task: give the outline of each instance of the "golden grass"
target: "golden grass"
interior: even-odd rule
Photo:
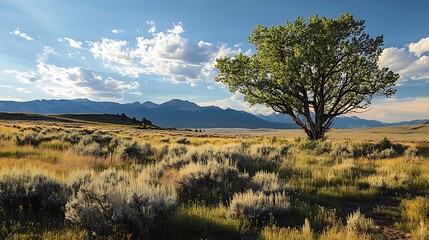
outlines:
[[[162,169],[162,164],[191,158],[192,154],[202,154],[217,153],[216,158],[224,154],[236,154],[255,165],[253,170],[276,172],[284,183],[300,193],[296,197],[303,201],[307,201],[331,207],[340,201],[375,201],[385,189],[403,190],[412,193],[427,193],[429,184],[429,164],[427,156],[409,159],[404,156],[374,160],[369,158],[335,157],[326,153],[316,153],[300,148],[304,141],[296,141],[297,138],[306,139],[302,130],[280,130],[208,129],[204,132],[153,130],[137,129],[132,126],[125,126],[112,124],[84,123],[58,123],[15,121],[14,122],[0,121],[0,134],[10,135],[29,132],[36,126],[44,130],[52,128],[60,128],[67,130],[97,129],[121,138],[130,138],[140,143],[149,143],[154,150],[154,156],[144,165],[135,165],[123,162],[117,152],[104,158],[80,154],[73,150],[73,145],[58,139],[41,143],[38,147],[26,146],[18,147],[12,138],[0,140],[0,174],[15,171],[28,171],[42,174],[63,183],[69,183],[71,175],[83,170],[93,170],[97,172],[112,167],[138,173],[147,173],[147,176],[139,175],[140,180],[150,181],[153,176],[149,173],[163,170],[162,175],[157,182],[169,186],[177,186],[177,180],[185,171],[172,168]],[[352,130],[334,129],[328,133],[328,141],[342,143],[346,140],[355,143],[368,142],[378,142],[385,137],[393,142],[411,146],[429,146],[429,124],[422,125]],[[320,239],[366,239],[372,237],[368,234],[359,235],[342,228],[331,228],[314,234],[309,225],[302,228],[263,227],[262,234],[267,239],[304,239],[316,236]],[[241,232],[240,227],[241,222],[225,218],[225,207],[213,208],[181,206],[179,214],[191,219],[203,219],[221,229],[226,225],[234,225],[233,231]],[[419,206],[414,207],[416,199],[403,201],[403,219],[410,219],[415,223],[409,230],[423,236],[429,225],[426,219],[417,219]],[[165,145],[170,149],[184,146],[188,152],[182,156],[172,156],[170,151],[163,158],[159,155]],[[74,232],[71,230],[65,230],[59,233],[47,232],[45,238],[65,238]],[[176,143],[181,138],[189,139],[189,144]],[[284,146],[292,146],[285,154],[279,152]],[[86,236],[84,231],[76,231],[81,236]],[[203,215],[205,211],[210,212],[208,216]],[[264,161],[273,165],[264,165]]]

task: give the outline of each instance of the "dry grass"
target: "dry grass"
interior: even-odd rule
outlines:
[[[204,233],[218,235],[218,231],[230,231],[232,238],[245,234],[254,237],[264,237],[268,239],[370,239],[377,235],[370,231],[357,232],[339,223],[346,222],[348,213],[342,215],[330,210],[339,206],[362,204],[382,205],[385,197],[402,200],[402,214],[396,225],[420,237],[427,237],[429,216],[421,213],[427,207],[421,200],[429,190],[429,163],[426,151],[428,145],[429,125],[349,130],[333,129],[328,135],[328,141],[313,143],[303,140],[306,136],[299,130],[236,130],[208,129],[204,132],[153,130],[143,130],[128,126],[108,124],[27,122],[23,121],[7,122],[3,120],[0,124],[0,174],[11,172],[30,172],[48,177],[62,184],[70,186],[74,177],[84,171],[90,171],[96,175],[107,169],[122,170],[138,182],[145,182],[156,185],[164,185],[175,188],[188,194],[179,209],[170,220],[179,226],[186,225],[178,222],[192,220],[192,227],[206,226],[210,231],[192,229],[193,236],[180,232],[183,237],[199,236],[207,239]],[[241,196],[249,206],[257,206],[251,211],[258,212],[258,200],[267,198],[266,202],[282,202],[278,199],[271,201],[269,197],[281,193],[288,211],[281,211],[270,219],[269,213],[263,212],[264,218],[258,222],[242,216],[234,218],[228,211],[230,204]],[[417,155],[386,155],[376,152],[370,156],[363,155],[355,156],[350,152],[341,152],[370,142],[376,144],[385,137],[395,143],[422,149]],[[34,132],[47,135],[51,130],[54,137],[77,131],[85,139],[76,144],[65,141],[60,137],[44,141],[37,146],[19,146],[15,143],[13,135]],[[134,160],[124,160],[120,150],[131,140],[151,150],[146,153],[144,161]],[[59,238],[75,233],[85,237],[88,232],[66,227],[56,232],[49,231],[45,228],[35,231],[38,237]],[[359,228],[362,224],[370,229],[376,224],[357,215],[353,217]],[[118,146],[95,142],[108,136],[119,139]],[[108,151],[107,155],[96,156],[97,151],[85,154],[76,147],[80,144],[81,149]],[[174,236],[174,231],[182,230],[173,226],[164,230],[165,236]],[[224,179],[234,179],[225,173],[233,174],[242,182],[236,186],[237,180],[224,183]],[[255,194],[244,199],[246,192],[253,188]],[[215,197],[219,198],[222,192],[223,201],[210,201]],[[7,221],[0,208],[0,220]],[[198,224],[198,219],[203,219],[205,224]],[[84,141],[92,142],[85,146]],[[202,189],[205,197],[201,199]],[[204,217],[204,210],[209,214]],[[413,222],[407,226],[406,221]],[[82,131],[91,132],[85,135]]]

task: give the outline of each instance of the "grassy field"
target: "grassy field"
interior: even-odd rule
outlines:
[[[141,129],[134,126],[83,121],[53,121],[44,119],[19,121],[11,119],[0,121],[0,239],[389,239],[394,238],[429,239],[429,124],[410,126],[349,130],[333,129],[328,135],[328,141],[309,142],[299,130],[284,130],[206,129],[202,132],[177,130]]]

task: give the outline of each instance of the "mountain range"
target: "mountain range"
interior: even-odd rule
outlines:
[[[261,115],[256,116],[244,111],[239,111],[231,109],[224,109],[214,106],[202,107],[192,102],[176,99],[171,100],[161,104],[157,104],[149,101],[142,103],[138,102],[121,104],[113,102],[97,102],[86,99],[76,99],[72,100],[37,100],[24,102],[8,101],[0,101],[0,112],[20,112],[44,114],[90,113],[125,114],[130,117],[135,117],[140,120],[144,117],[150,120],[156,125],[163,127],[176,128],[264,128],[283,129],[298,128],[288,116],[279,114]],[[429,120],[419,120],[407,122],[393,123],[386,123],[378,121],[362,119],[357,117],[337,117],[331,127],[340,128],[357,128],[374,127],[415,124],[428,122]]]
[[[380,121],[364,119],[354,116],[347,117],[343,116],[340,116],[335,118],[330,128],[361,128],[378,127],[395,126],[406,125],[423,124],[429,122],[428,119],[421,120],[417,120],[405,121],[393,123],[388,123]],[[294,123],[292,119],[287,115],[274,113],[269,115],[264,115],[258,114],[256,116],[267,121],[283,123]]]

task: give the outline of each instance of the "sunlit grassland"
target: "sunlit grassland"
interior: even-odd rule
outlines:
[[[0,239],[67,239],[73,235],[78,239],[91,237],[95,238],[222,239],[385,239],[384,227],[411,233],[419,240],[429,236],[429,150],[429,129],[427,125],[357,130],[332,130],[324,142],[308,142],[300,131],[292,130],[270,131],[257,130],[206,130],[202,132],[178,130],[148,130],[116,124],[2,121],[0,127]]]

